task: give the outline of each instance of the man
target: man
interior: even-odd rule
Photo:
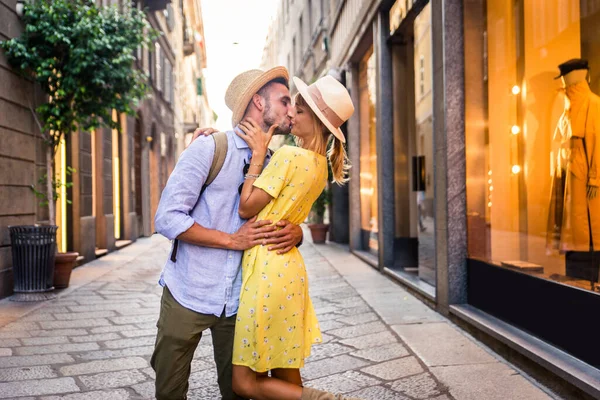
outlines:
[[[239,194],[238,189],[244,180],[244,166],[252,163],[250,150],[245,142],[233,130],[227,132],[228,150],[221,170],[212,183],[200,194],[209,172],[215,150],[215,141],[209,137],[199,137],[183,152],[163,191],[155,219],[156,231],[171,239],[179,240],[175,261],[168,259],[159,281],[163,289],[155,350],[150,363],[156,373],[156,399],[186,399],[192,358],[204,330],[211,329],[220,390],[224,400],[239,399],[232,391],[232,346],[241,285],[241,252],[256,245],[273,245],[272,250],[287,251],[302,240],[301,228],[283,221],[278,228],[270,226],[271,221],[243,221],[238,214]],[[241,134],[237,125],[242,118],[252,118],[266,130],[277,123],[279,135],[290,133],[292,108],[288,84],[288,71],[281,66],[265,72],[258,70],[247,71],[234,78],[226,92],[226,104],[233,111],[232,125]]]

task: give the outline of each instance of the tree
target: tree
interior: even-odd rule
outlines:
[[[139,47],[149,45],[159,35],[149,25],[143,12],[128,7],[121,13],[116,6],[99,9],[91,0],[32,0],[24,3],[24,31],[21,36],[0,43],[11,65],[24,76],[32,77],[47,96],[47,102],[31,110],[47,145],[46,158],[46,192],[44,196],[49,208],[49,223],[55,225],[55,214],[54,203],[58,197],[57,188],[65,183],[54,179],[53,159],[62,140],[79,129],[88,131],[103,126],[120,129],[119,123],[112,118],[113,111],[133,115],[138,103],[148,91],[148,76],[133,67],[134,54]]]

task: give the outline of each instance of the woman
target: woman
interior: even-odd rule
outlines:
[[[282,255],[267,251],[267,247],[258,246],[246,251],[242,260],[242,288],[236,326],[233,355],[233,389],[239,395],[257,400],[340,399],[345,397],[303,387],[299,369],[310,354],[311,344],[321,342],[321,332],[308,292],[308,280],[302,256],[296,248]],[[348,160],[343,144],[345,140],[339,126],[353,114],[354,108],[347,90],[331,76],[326,76],[309,86],[294,76],[294,81],[299,92],[295,99],[296,113],[292,121],[292,132],[299,147],[285,146],[274,153],[268,166],[261,172],[270,139],[276,126],[272,126],[266,134],[251,120],[239,123],[245,135],[240,134],[252,151],[252,158],[240,196],[239,214],[244,218],[271,219],[274,223],[284,218],[295,224],[301,224],[308,215],[312,205],[325,187],[328,177],[327,162],[331,163],[334,183],[342,184],[347,181]],[[271,370],[271,377],[266,376]]]

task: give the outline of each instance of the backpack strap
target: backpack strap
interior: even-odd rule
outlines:
[[[211,135],[215,143],[215,149],[211,166],[206,180],[200,192],[201,197],[206,189],[214,180],[221,170],[227,154],[228,148],[228,143],[227,134],[224,132],[219,132]],[[176,262],[176,258],[179,240],[175,239],[173,243],[172,253],[170,259],[172,262]]]

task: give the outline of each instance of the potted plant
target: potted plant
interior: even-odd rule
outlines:
[[[329,225],[324,223],[324,216],[327,205],[330,203],[330,197],[331,193],[329,188],[326,187],[314,203],[311,209],[310,222],[308,225],[314,243],[320,244],[325,243]]]
[[[36,83],[35,88],[41,88],[46,96],[46,102],[34,109],[30,100],[30,108],[46,146],[46,172],[41,181],[43,187],[39,190],[32,186],[36,195],[48,209],[48,226],[54,227],[52,240],[47,238],[41,241],[46,246],[56,247],[56,222],[55,203],[58,198],[59,188],[70,183],[57,181],[54,172],[54,158],[61,142],[80,129],[88,131],[104,126],[120,130],[119,122],[112,119],[113,111],[134,115],[137,104],[148,91],[148,76],[134,67],[134,55],[140,46],[148,47],[157,37],[157,32],[150,27],[143,12],[133,8],[127,8],[121,13],[116,6],[98,8],[93,0],[37,0],[24,2],[22,21],[25,27],[21,36],[0,43],[10,64],[16,70]],[[32,240],[13,238],[11,230],[11,238],[13,246],[13,267],[15,271],[15,291],[28,286],[28,282],[16,282],[17,279],[31,279],[28,269],[50,270],[52,266],[46,265],[54,262],[54,251],[49,257],[34,259],[22,252],[26,245],[32,250],[35,246]],[[58,285],[68,285],[68,278],[77,255],[73,253],[65,256],[68,261],[63,264],[63,256],[59,257],[59,267],[65,265],[67,272],[58,272],[59,278]],[[40,237],[33,226],[25,230],[35,237]],[[20,234],[17,226],[13,227],[16,235]],[[46,270],[42,275],[51,276]],[[49,289],[46,282],[44,291]]]

